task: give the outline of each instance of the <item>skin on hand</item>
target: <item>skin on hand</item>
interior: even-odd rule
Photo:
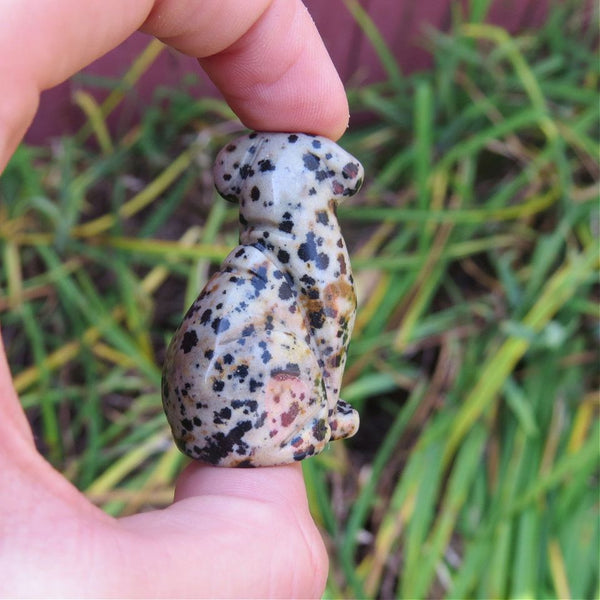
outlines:
[[[0,596],[95,597],[219,596],[240,597],[319,597],[324,589],[328,562],[324,546],[308,511],[300,465],[249,470],[229,470],[191,464],[178,480],[174,504],[166,509],[115,520],[96,508],[37,453],[29,427],[13,386],[0,339],[0,508]],[[57,84],[119,44],[139,28],[197,59],[245,125],[253,129],[309,132],[338,139],[348,124],[348,108],[343,87],[312,21],[300,0],[85,0],[0,0],[0,55],[11,59],[0,61],[0,172],[23,136],[37,109],[40,92]]]
[[[87,0],[81,3],[74,0],[0,0],[0,55],[11,59],[0,61],[0,79],[3,83],[3,92],[0,96],[0,172],[30,124],[37,109],[40,92],[58,84],[126,39],[138,28],[161,39],[175,48],[197,58],[243,123],[250,128],[277,131],[299,131],[318,134],[337,140],[346,129],[349,117],[347,102],[343,86],[309,14],[300,0],[129,0]]]

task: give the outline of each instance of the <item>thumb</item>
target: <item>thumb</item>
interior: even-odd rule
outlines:
[[[298,465],[243,470],[211,467],[196,463],[188,466],[178,480],[174,504],[165,510],[128,517],[119,522],[133,534],[132,542],[143,551],[144,570],[153,574],[151,595],[230,597],[288,597],[303,598],[322,597],[328,570],[328,559],[322,540],[309,512],[301,469]]]
[[[208,466],[201,462],[194,461],[185,468],[177,480],[175,492],[175,503],[196,496],[215,495],[232,496],[279,504],[284,504],[308,510],[305,487],[300,464],[295,464],[276,467],[264,467],[253,469],[239,469]]]

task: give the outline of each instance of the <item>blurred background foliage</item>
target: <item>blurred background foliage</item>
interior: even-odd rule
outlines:
[[[354,124],[340,143],[364,163],[368,176],[363,192],[340,207],[339,216],[352,254],[360,304],[342,395],[362,412],[360,434],[303,463],[311,508],[329,549],[332,567],[325,597],[410,598],[585,598],[598,597],[599,500],[598,351],[599,132],[597,26],[584,27],[579,2],[555,6],[542,29],[515,37],[482,22],[488,2],[474,2],[468,18],[457,11],[450,33],[429,32],[428,40],[435,64],[431,71],[405,76],[359,3],[346,3],[376,50],[388,76],[385,82],[348,89]],[[127,92],[117,87],[101,105],[84,88],[73,99],[87,117],[84,128],[49,147],[21,146],[0,179],[0,317],[15,383],[43,454],[95,503],[117,517],[171,502],[173,482],[186,460],[175,450],[161,409],[159,380],[166,345],[182,315],[217,264],[236,243],[237,210],[215,195],[209,171],[216,151],[242,127],[221,100],[192,98],[184,81],[179,89],[160,89],[136,126],[116,140],[105,121]],[[132,87],[160,50],[160,43],[152,41],[124,78]]]

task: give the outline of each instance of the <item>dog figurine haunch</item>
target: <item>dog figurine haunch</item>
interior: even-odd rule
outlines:
[[[168,348],[163,376],[162,392],[165,411],[178,447],[188,456],[219,466],[255,467],[291,463],[321,452],[328,441],[353,436],[359,425],[358,413],[338,396],[356,309],[356,300],[348,253],[334,212],[339,201],[359,191],[364,171],[359,162],[329,139],[304,134],[251,133],[227,145],[217,156],[214,171],[216,189],[226,199],[240,204],[240,245],[231,252],[188,311]]]

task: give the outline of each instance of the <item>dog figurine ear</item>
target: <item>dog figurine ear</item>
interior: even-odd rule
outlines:
[[[310,142],[309,146],[303,156],[304,167],[309,170],[314,171],[316,180],[321,183],[327,181],[330,186],[334,196],[339,201],[341,197],[351,196],[358,192],[362,184],[364,176],[364,170],[361,164],[351,155],[331,140],[320,136],[315,136]]]
[[[271,175],[275,168],[273,157],[276,157],[279,167],[292,173],[305,173],[313,178],[315,190],[327,185],[333,195],[338,201],[342,198],[354,195],[361,187],[364,174],[363,166],[350,154],[341,148],[335,142],[323,137],[297,134],[259,133],[254,132],[246,136],[241,137],[224,147],[217,156],[213,172],[216,189],[222,197],[232,202],[241,202],[244,196],[244,189],[249,186],[255,175]]]
[[[264,139],[254,132],[246,136],[241,137],[223,148],[219,153],[214,164],[213,173],[215,186],[219,194],[225,199],[232,202],[240,202],[241,198],[244,180],[250,175],[254,175],[254,167],[259,147]]]

